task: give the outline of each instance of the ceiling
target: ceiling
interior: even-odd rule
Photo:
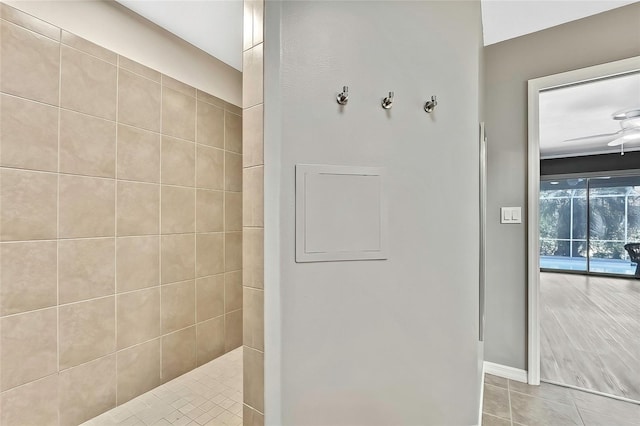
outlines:
[[[238,70],[242,70],[242,50],[243,0],[116,0],[121,4],[157,24]],[[488,45],[578,19],[638,1],[630,0],[482,0],[482,15],[484,35],[484,44]]]
[[[241,71],[242,67],[242,42],[243,0],[116,0],[121,4],[229,65]]]
[[[575,141],[567,140],[597,135],[611,134],[621,130],[620,122],[612,118],[612,113],[625,109],[640,107],[640,72],[621,76],[597,80],[581,84],[559,88],[539,93],[539,112],[540,150],[541,158],[567,157],[620,151],[620,147],[608,147],[607,143],[616,138],[611,136]],[[640,142],[625,143],[624,151],[640,150]]]
[[[555,26],[629,4],[637,2],[638,0],[538,0],[482,0],[482,15],[485,46]]]

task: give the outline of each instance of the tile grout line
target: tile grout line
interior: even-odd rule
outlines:
[[[585,424],[582,414],[578,408],[577,405],[575,408],[578,414],[578,418],[579,418],[583,426],[585,425]]]
[[[117,259],[118,213],[118,189],[119,185],[118,176],[118,154],[119,128],[118,124],[120,120],[119,114],[120,84],[120,56],[116,54],[116,92],[115,105],[116,109],[115,114],[115,162],[114,173],[115,177],[114,192],[114,198],[115,202],[114,211],[114,296],[114,328],[115,326],[114,341],[115,373],[115,406],[118,407],[118,385],[119,381],[118,368],[118,295],[117,268],[118,268]]]
[[[156,234],[142,234],[114,236],[79,237],[73,237],[54,239],[44,239],[22,240],[14,240],[0,241],[0,245],[23,244],[50,242],[56,242],[59,240],[63,242],[88,241],[93,240],[104,240],[116,238],[119,239],[146,238],[165,236],[183,236],[194,235],[192,231],[187,233],[178,233]],[[201,234],[213,235],[214,234],[224,234],[224,231],[207,231],[205,232],[201,232]],[[242,269],[233,269],[228,272],[240,271]],[[242,231],[231,231],[228,233],[239,233]],[[218,274],[209,274],[204,276],[216,275]],[[253,227],[256,228],[261,229],[263,228]]]
[[[62,77],[62,45],[61,41],[62,35],[62,30],[58,28],[60,37],[59,48],[59,68],[58,91],[58,97],[57,116],[58,120],[57,127],[57,148],[56,187],[57,191],[56,198],[56,211],[57,215],[56,220],[56,319],[57,323],[56,325],[57,365],[57,369],[56,373],[58,377],[58,381],[57,388],[58,392],[57,411],[57,418],[58,426],[61,422],[60,383],[60,309],[59,262],[60,258],[59,253],[60,221],[60,156],[61,113]]]
[[[513,418],[513,413],[511,401],[511,386],[510,381],[511,380],[507,379],[507,386],[508,400],[509,406],[510,424],[513,426],[514,421]]]
[[[227,326],[226,303],[225,292],[226,294],[226,256],[226,241],[227,237],[226,228],[226,206],[227,200],[226,191],[227,187],[226,174],[226,162],[227,154],[226,149],[227,145],[226,124],[226,107],[222,113],[222,146],[223,152],[222,157],[222,192],[222,227],[223,233],[222,246],[223,264],[222,270],[225,275],[223,277],[223,315],[224,313],[223,322],[223,353],[227,353]]]
[[[46,307],[29,310],[27,311],[19,312],[2,316],[1,318],[7,318],[16,317],[22,315],[35,313],[44,311],[50,309],[62,308],[87,302],[90,302],[98,300],[105,299],[109,297],[114,297],[114,294],[108,294],[106,295],[98,296],[86,299],[79,300],[65,303],[58,305],[51,305]],[[147,290],[153,287],[132,290],[125,293],[132,293],[138,291]]]
[[[59,34],[59,38],[58,40],[51,38],[51,37],[33,29],[27,27],[20,23],[10,19],[4,16],[0,17],[0,21],[3,21],[18,27],[24,30],[37,35],[45,38],[51,41],[56,42],[61,44],[61,29],[48,22],[42,20],[34,16],[6,4],[4,5],[12,8],[28,16],[32,19],[35,19],[41,22],[49,25],[54,27],[58,30]]]
[[[194,104],[195,102],[194,127],[194,145],[193,149],[194,155],[194,182],[194,222],[193,226],[194,232],[194,263],[193,268],[194,284],[194,310],[193,315],[195,330],[195,365],[198,366],[198,330],[197,299],[198,301],[197,292],[197,262],[198,257],[197,242],[198,238],[197,219],[198,221],[197,206],[198,193],[197,186],[198,152],[197,148],[198,132],[198,107],[197,92],[196,90]]]
[[[195,190],[200,190],[212,192],[224,192],[224,189],[220,189],[199,187],[173,184],[140,180],[118,178],[116,177],[91,175],[85,174],[53,171],[49,170],[44,170],[32,169],[24,167],[20,167],[3,165],[0,168],[11,171],[42,174],[63,176],[68,177],[72,177],[101,180],[106,181],[114,181],[130,183],[134,184],[164,186],[173,188],[177,188]],[[227,192],[238,194],[242,194],[242,191],[238,191],[228,190]],[[241,155],[236,153],[232,153],[230,154]],[[211,148],[215,150],[219,148]]]
[[[159,350],[159,371],[160,383],[163,383],[163,347],[164,337],[162,331],[162,315],[163,311],[162,306],[162,283],[163,279],[162,264],[162,241],[163,237],[162,232],[162,225],[163,221],[162,212],[162,142],[162,134],[164,130],[163,115],[164,102],[163,101],[164,96],[163,75],[161,72],[160,77],[160,118],[159,129],[160,133],[159,140],[159,163],[158,180],[160,187],[159,203],[158,208],[158,213],[159,217],[158,222],[158,232],[159,236],[158,241],[158,268],[159,302],[159,306],[158,329],[160,341]]]

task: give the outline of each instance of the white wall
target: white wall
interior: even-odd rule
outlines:
[[[265,56],[265,232],[266,421],[271,425],[468,425],[477,423],[479,398],[478,369],[478,162],[479,70],[481,43],[480,2],[291,2],[267,2]],[[390,255],[389,260],[295,264],[294,165],[300,163],[375,166],[387,167],[390,228]],[[342,112],[335,101],[335,93],[348,84],[351,99]],[[423,103],[432,95],[438,95],[439,105],[433,116],[423,112]],[[380,99],[393,89],[396,103],[388,113],[380,107]],[[279,269],[270,263],[279,260]]]
[[[525,206],[526,195],[527,133],[527,80],[640,55],[640,2],[535,33],[485,47],[485,110],[488,140],[487,260],[485,357],[488,361],[526,370],[526,343],[527,339],[526,316],[526,222],[521,225],[500,225],[499,220],[500,206]]]
[[[45,1],[3,0],[5,3],[111,50],[222,99],[237,106],[242,106],[242,74],[237,70],[134,13],[114,1],[102,0],[49,0]]]

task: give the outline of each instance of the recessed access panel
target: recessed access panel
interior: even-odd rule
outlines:
[[[338,261],[386,259],[388,242],[386,202],[384,169],[377,167],[362,167],[319,165],[296,165],[296,262]]]

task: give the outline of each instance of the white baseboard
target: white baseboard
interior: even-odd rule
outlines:
[[[528,383],[527,376],[527,371],[507,366],[486,361],[484,361],[484,373],[491,374],[500,377],[524,383]]]

